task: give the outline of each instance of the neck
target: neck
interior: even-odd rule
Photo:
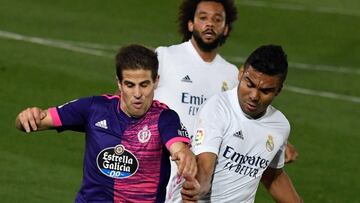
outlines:
[[[203,61],[208,62],[212,62],[216,56],[217,54],[217,48],[212,50],[208,52],[206,52],[201,49],[200,48],[193,37],[191,38],[191,42],[197,52],[202,59]]]

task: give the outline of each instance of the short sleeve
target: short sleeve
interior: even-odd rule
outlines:
[[[171,110],[168,109],[161,112],[158,125],[159,130],[162,142],[166,145],[167,149],[169,150],[171,145],[176,142],[179,142],[190,143],[190,139],[188,137],[188,133],[185,128],[181,123],[178,115],[175,111]]]
[[[93,102],[93,97],[88,97],[90,98],[84,98],[71,101],[59,106],[48,109],[52,118],[54,127],[59,131],[70,130],[79,131],[83,132],[84,131],[87,124],[88,119],[89,115],[89,111]]]
[[[280,148],[275,156],[271,162],[269,166],[269,167],[274,168],[280,168],[284,167],[285,159],[285,150],[287,142],[285,142]]]
[[[218,97],[214,98],[215,97],[209,99],[200,110],[197,116],[195,123],[195,135],[192,141],[193,150],[196,156],[204,152],[210,152],[218,155],[225,131],[225,124],[228,123],[226,116],[226,111],[224,107]]]

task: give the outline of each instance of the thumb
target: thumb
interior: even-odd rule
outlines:
[[[42,111],[40,114],[40,120],[43,120],[47,115],[45,111]]]
[[[171,160],[174,161],[179,160],[179,158],[178,153],[175,153],[171,155]]]

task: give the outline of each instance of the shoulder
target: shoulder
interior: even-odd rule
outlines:
[[[239,72],[238,68],[233,64],[226,60],[219,54],[218,53],[216,60],[218,61],[216,62],[222,64],[223,68],[228,71],[232,72],[237,73]]]
[[[160,46],[155,49],[155,52],[159,55],[157,56],[161,56],[165,54],[177,54],[186,48],[186,42],[184,42],[184,43],[172,45],[170,46]]]
[[[290,131],[290,125],[289,121],[284,114],[273,106],[271,105],[270,104],[267,110],[268,111],[265,115],[264,121],[268,123],[272,123],[273,126],[276,127],[284,128]]]
[[[213,113],[219,115],[226,113],[227,115],[230,110],[230,102],[228,96],[228,92],[220,92],[210,97],[201,108],[200,112],[204,113],[208,112],[209,113]]]

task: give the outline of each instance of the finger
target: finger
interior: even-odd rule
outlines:
[[[45,111],[41,111],[40,118],[42,121],[47,115]]]
[[[39,127],[41,120],[41,111],[37,108],[32,108],[32,117],[33,117],[36,124],[36,129],[38,125]]]
[[[25,131],[25,132],[29,133],[31,130],[28,122],[27,117],[26,117],[24,112],[23,112],[19,114],[19,119],[22,127]]]
[[[34,116],[33,112],[31,111],[29,111],[27,115],[28,118],[27,119],[29,123],[32,130],[35,131],[37,130],[37,126],[36,119]]]

